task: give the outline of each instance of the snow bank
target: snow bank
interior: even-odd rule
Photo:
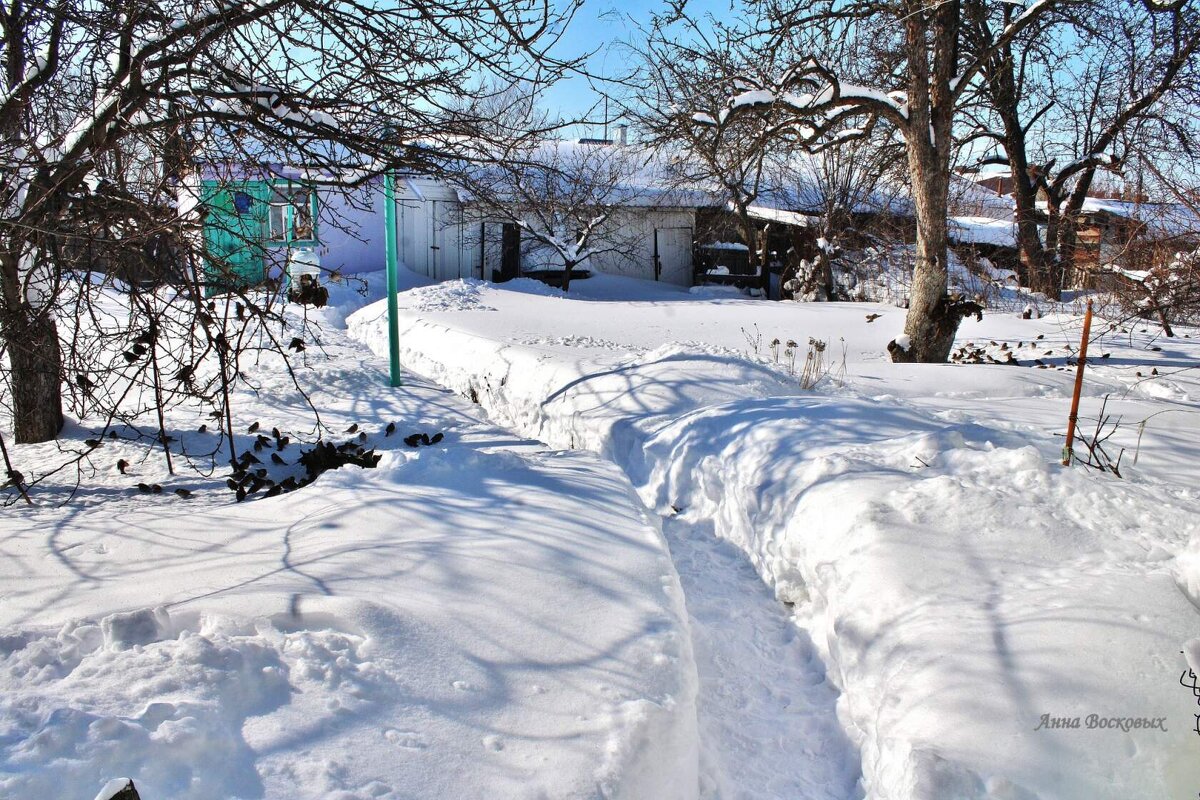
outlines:
[[[872,800],[1029,800],[1033,798],[1158,798],[1187,795],[1200,784],[1189,696],[1177,686],[1182,650],[1198,629],[1189,536],[1196,535],[1200,498],[1193,489],[1141,475],[1122,481],[1057,466],[1055,438],[1027,425],[1041,413],[1040,397],[1065,396],[1068,379],[1052,370],[887,365],[852,350],[850,397],[808,395],[751,358],[705,352],[701,343],[635,350],[663,314],[701,339],[779,314],[778,304],[682,303],[666,311],[639,309],[645,324],[629,328],[628,307],[557,299],[554,310],[534,299],[517,302],[494,288],[485,298],[501,312],[488,318],[403,315],[402,357],[410,366],[482,404],[496,420],[556,445],[594,449],[622,465],[648,504],[664,514],[714,522],[717,531],[740,547],[813,636],[842,695],[838,715],[861,751],[864,789]],[[631,343],[629,353],[522,344],[548,317],[568,319],[575,334]],[[797,313],[825,335],[854,342],[864,328],[862,305],[798,309]],[[380,349],[379,309],[366,309],[350,321],[352,334]],[[1159,456],[1177,472],[1187,464],[1185,439],[1160,438]],[[1091,392],[1124,373],[1100,366]],[[883,342],[899,331],[893,326],[868,329]],[[1016,323],[1002,317],[988,328],[993,336]],[[1067,322],[1058,317],[1037,322],[1045,332]]]
[[[1196,615],[1162,566],[1163,543],[1179,546],[1179,533],[1195,525],[1197,504],[1178,505],[1167,491],[1099,486],[1086,472],[1063,473],[1035,449],[973,425],[948,426],[898,407],[829,398],[772,399],[699,410],[661,429],[648,440],[645,464],[632,476],[653,504],[708,519],[748,553],[782,599],[795,604],[826,655],[834,680],[843,690],[843,716],[861,749],[868,796],[876,798],[1143,798],[1180,796],[1200,778],[1192,744],[1185,736],[1189,711],[1172,682],[1173,654],[1196,629]],[[1162,728],[1119,733],[1086,727],[1090,716],[1160,720]],[[1039,729],[1043,716],[1082,719],[1082,729]]]
[[[495,310],[484,305],[480,300],[480,287],[486,284],[476,279],[468,278],[434,284],[412,290],[409,294],[414,301],[416,310],[427,312],[439,311]]]
[[[646,419],[667,419],[701,405],[723,402],[749,393],[772,394],[799,390],[794,380],[729,348],[673,343],[627,357],[608,358],[601,367],[585,359],[553,358],[544,346],[498,343],[440,322],[404,315],[400,322],[400,359],[411,369],[483,405],[495,421],[540,440],[571,449],[584,448],[613,457],[612,444],[632,422],[644,426]],[[350,333],[368,344],[378,353],[387,353],[387,320],[376,304],[351,317]]]
[[[461,558],[429,567],[457,572],[463,586],[477,588],[455,603],[447,590],[420,596],[428,581],[412,580],[386,604],[305,596],[299,614],[268,613],[262,596],[251,595],[204,612],[152,613],[161,626],[151,641],[142,623],[152,612],[69,621],[55,632],[28,629],[2,637],[0,719],[6,720],[0,786],[4,796],[89,797],[109,773],[134,775],[143,798],[532,796],[583,797],[602,785],[607,796],[695,796],[694,714],[687,639],[672,614],[655,613],[644,600],[632,614],[614,611],[595,594],[568,601],[569,578],[536,578],[545,567],[526,567],[518,578],[531,602],[553,602],[554,615],[492,589],[478,592],[479,580],[461,572]],[[110,641],[106,633],[115,617],[135,618],[139,644]],[[476,557],[513,570],[486,541]],[[592,637],[610,621],[617,623],[612,636]],[[655,582],[670,590],[668,575]]]
[[[172,475],[130,443],[107,441],[95,459],[94,492],[69,507],[10,508],[1,521],[4,557],[0,565],[0,796],[89,800],[115,776],[130,775],[146,800],[234,798],[674,798],[690,800],[698,794],[696,676],[682,594],[657,517],[647,512],[620,470],[589,453],[552,452],[480,421],[472,406],[410,375],[400,390],[386,387],[386,364],[330,327],[321,333],[324,358],[311,354],[296,367],[330,431],[356,424],[382,458],[377,468],[330,470],[311,489],[235,504],[222,476]],[[260,392],[238,397],[239,430],[255,420],[294,437],[280,455],[292,462],[299,439],[311,437],[311,417],[286,372],[264,359],[252,372]],[[196,450],[214,439],[181,410],[167,427]],[[420,295],[432,304],[477,295],[467,284]],[[444,432],[436,446],[409,448],[402,436],[415,431]],[[18,463],[53,452],[53,444],[12,448]],[[162,483],[161,495],[137,494],[138,481]],[[119,456],[129,461],[128,476],[111,466]],[[175,498],[175,487],[190,488],[191,500]]]
[[[1180,587],[1195,606],[1200,610],[1200,532],[1193,536],[1188,548],[1176,556],[1176,565],[1177,577]]]

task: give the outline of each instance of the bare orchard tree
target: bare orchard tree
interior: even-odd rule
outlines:
[[[681,18],[674,25],[661,21],[646,33],[644,44],[635,52],[642,69],[634,81],[635,91],[625,103],[628,112],[638,123],[653,148],[676,157],[669,177],[679,191],[706,190],[729,207],[749,254],[749,266],[757,271],[763,291],[769,290],[770,277],[759,237],[759,224],[750,211],[767,187],[767,167],[772,145],[758,120],[739,118],[722,125],[698,124],[721,117],[727,101],[727,82],[744,69],[735,35],[716,22],[709,31],[697,21]]]
[[[790,280],[794,297],[818,301],[839,299],[832,261],[849,239],[862,240],[867,233],[860,221],[885,217],[897,211],[898,191],[893,177],[904,153],[881,136],[849,139],[812,154],[803,148],[792,150],[773,160],[770,173],[776,204],[805,214],[809,220],[809,228],[816,241],[816,251],[811,259],[800,259]]]
[[[347,3],[336,0],[263,0],[209,4],[178,0],[130,0],[113,5],[71,0],[18,0],[0,8],[0,334],[8,363],[7,384],[16,441],[37,442],[55,438],[63,425],[63,383],[78,376],[66,373],[60,324],[71,326],[91,310],[79,288],[82,270],[115,261],[131,247],[172,254],[158,278],[177,292],[195,292],[196,314],[211,318],[212,353],[229,355],[231,336],[201,301],[193,276],[206,254],[173,199],[188,162],[294,164],[361,182],[387,168],[436,169],[457,140],[472,133],[469,116],[457,115],[457,128],[447,129],[440,111],[470,95],[485,74],[537,84],[566,68],[545,54],[576,5],[559,14],[539,0],[387,0]],[[152,351],[149,342],[129,342],[128,353],[141,360]],[[242,314],[255,314],[256,305],[240,303]]]
[[[1116,293],[1123,310],[1131,315],[1158,319],[1167,337],[1176,336],[1173,324],[1200,325],[1200,192],[1195,185],[1183,185],[1179,175],[1195,176],[1197,153],[1173,159],[1142,157],[1140,166],[1149,176],[1150,190],[1172,199],[1173,203],[1158,206],[1165,219],[1149,220],[1147,227],[1157,228],[1158,235],[1146,236],[1147,241],[1133,243],[1134,248],[1150,251],[1144,259],[1125,259],[1128,268],[1120,270],[1123,279]]]
[[[857,0],[847,3],[818,0],[790,3],[765,0],[748,4],[761,12],[759,25],[745,34],[741,44],[751,68],[730,80],[713,76],[725,86],[727,99],[718,113],[687,114],[695,123],[723,130],[745,119],[759,120],[768,136],[782,138],[814,150],[860,135],[876,120],[891,124],[904,141],[917,230],[914,273],[904,337],[888,344],[894,361],[945,362],[961,319],[980,310],[976,304],[948,294],[948,244],[947,211],[955,126],[963,93],[975,82],[985,58],[1068,0],[1041,0],[1001,27],[986,51],[972,51],[962,21],[976,8],[993,17],[1008,3],[982,0]]]
[[[499,154],[491,142],[483,143],[484,152],[462,166],[450,179],[484,220],[515,225],[521,232],[523,257],[551,269],[562,271],[561,288],[568,292],[573,271],[591,259],[611,254],[632,257],[637,241],[637,230],[629,224],[638,206],[650,203],[650,196],[637,177],[646,166],[647,154],[639,148],[617,144],[544,139],[509,145]]]
[[[982,62],[980,92],[987,108],[973,136],[991,142],[1000,154],[985,160],[1010,166],[1017,217],[1018,244],[1033,288],[1055,297],[1075,280],[1076,222],[1086,197],[1102,170],[1116,173],[1148,152],[1195,151],[1197,144],[1194,115],[1200,96],[1200,6],[1190,0],[1166,4],[1121,0],[1108,4],[1090,4],[1068,8],[1013,37],[1002,35],[1024,12],[1009,5],[993,16],[974,5],[965,26],[974,48],[990,55]]]

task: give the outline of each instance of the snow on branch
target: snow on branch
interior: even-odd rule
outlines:
[[[320,110],[304,109],[285,99],[285,92],[275,87],[262,84],[238,84],[230,87],[243,103],[264,109],[282,121],[315,127],[323,127],[335,130],[339,129],[339,123],[333,116]]]
[[[1120,160],[1108,153],[1098,152],[1068,164],[1061,169],[1053,184],[1053,195],[1060,194],[1068,181],[1075,175],[1086,170],[1098,168],[1105,168],[1115,171],[1119,169]]]
[[[808,58],[788,69],[776,80],[762,81],[743,75],[733,81],[733,91],[718,114],[695,110],[690,111],[690,119],[698,125],[720,127],[746,114],[765,115],[773,111],[779,112],[780,118],[774,125],[778,131],[798,136],[809,148],[820,149],[864,135],[863,126],[843,128],[842,123],[855,116],[885,117],[903,128],[908,122],[908,111],[904,94],[862,85],[842,82],[836,73],[814,58]]]

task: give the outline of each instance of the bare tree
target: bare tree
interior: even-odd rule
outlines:
[[[1148,225],[1157,229],[1159,235],[1146,237],[1146,241],[1133,244],[1134,257],[1123,259],[1126,268],[1120,270],[1121,280],[1115,295],[1123,310],[1131,316],[1153,317],[1158,319],[1166,336],[1174,337],[1173,323],[1192,325],[1200,323],[1200,192],[1196,186],[1181,186],[1176,173],[1165,173],[1166,166],[1143,156],[1141,165],[1153,180],[1153,189],[1176,201],[1158,208],[1167,218],[1147,221]]]
[[[460,114],[450,129],[441,111],[473,93],[486,73],[538,85],[568,67],[546,55],[575,6],[559,14],[538,0],[434,0],[350,3],[327,0],[273,0],[208,4],[178,1],[98,4],[72,0],[17,1],[0,8],[0,332],[5,351],[15,439],[20,443],[54,439],[63,425],[63,379],[76,380],[63,363],[73,337],[60,335],[59,323],[90,313],[80,275],[127,259],[131,251],[159,254],[158,281],[192,294],[196,318],[213,320],[202,337],[225,375],[235,374],[233,338],[203,302],[196,269],[209,255],[174,201],[187,162],[294,164],[359,183],[387,168],[438,169],[463,135],[472,133],[469,116]],[[141,359],[153,352],[148,343],[131,341],[146,332],[127,327],[131,355]],[[243,315],[261,310],[250,298],[237,301]]]
[[[802,259],[795,266],[792,290],[796,296],[811,300],[839,300],[833,265],[834,258],[847,241],[854,239],[861,241],[866,233],[863,222],[889,216],[897,210],[894,206],[900,202],[894,186],[888,186],[904,154],[879,136],[850,139],[826,148],[814,154],[802,148],[789,151],[774,160],[769,173],[775,203],[785,208],[802,212],[810,218],[809,229],[817,241],[812,260]]]
[[[980,90],[989,111],[968,138],[990,140],[1002,154],[985,160],[1010,166],[1016,212],[1018,245],[1033,288],[1055,297],[1073,281],[1078,221],[1085,200],[1100,171],[1118,172],[1148,149],[1193,151],[1196,144],[1194,125],[1189,119],[1200,96],[1200,68],[1196,57],[1200,44],[1200,15],[1193,1],[1159,4],[1121,0],[1115,4],[1090,4],[1067,8],[1010,38],[1002,34],[1023,12],[1012,5],[1001,9],[998,18],[973,5],[966,26],[973,48],[989,55],[982,61]]]
[[[986,58],[1068,0],[1042,0],[1002,25],[986,50],[972,50],[962,22],[977,8],[994,18],[1003,4],[976,0],[864,0],[847,3],[818,0],[790,4],[765,0],[748,4],[759,12],[760,25],[746,32],[740,43],[750,68],[731,79],[713,76],[726,87],[727,99],[718,113],[682,111],[694,123],[722,130],[747,118],[759,121],[768,136],[782,138],[814,150],[861,135],[876,121],[888,122],[904,141],[917,229],[914,273],[904,338],[888,345],[894,360],[945,362],[961,318],[979,311],[978,305],[948,293],[948,194],[955,127],[963,94],[975,81]]]
[[[488,141],[484,150],[450,178],[484,220],[516,225],[522,233],[522,255],[528,260],[543,262],[548,267],[562,270],[561,289],[568,292],[573,270],[591,260],[610,254],[630,255],[636,243],[634,230],[626,224],[639,205],[649,201],[645,187],[635,179],[646,164],[647,154],[639,148],[608,143],[571,142],[559,139],[543,139],[539,141],[511,143],[499,154]]]
[[[623,102],[628,113],[636,120],[651,146],[676,157],[670,177],[678,190],[708,189],[728,206],[749,252],[749,266],[757,271],[763,292],[769,291],[770,279],[765,251],[759,240],[759,223],[749,212],[767,187],[767,170],[772,144],[758,120],[738,119],[723,125],[696,124],[719,117],[726,106],[728,81],[746,68],[739,55],[737,35],[716,22],[708,32],[699,22],[682,17],[683,35],[660,23],[646,33],[643,46],[635,51],[641,66],[632,97]]]

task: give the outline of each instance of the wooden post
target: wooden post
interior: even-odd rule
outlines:
[[[1078,418],[1078,411],[1086,359],[1092,316],[1092,300],[1089,299],[1087,304],[1082,335],[1077,364],[1077,372],[1075,380],[1073,396],[1069,418],[1066,442],[1063,453],[1063,465],[1069,467],[1073,453],[1072,449],[1074,436]]]

